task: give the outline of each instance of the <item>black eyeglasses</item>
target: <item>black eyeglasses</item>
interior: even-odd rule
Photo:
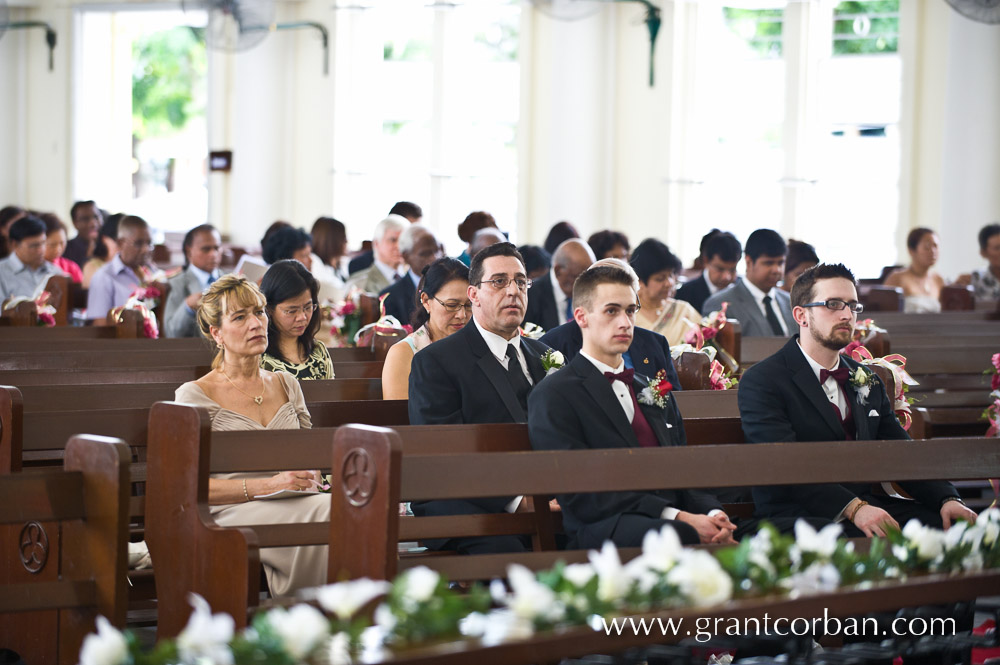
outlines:
[[[804,307],[816,307],[823,306],[832,311],[840,311],[846,308],[856,314],[863,312],[864,308],[863,304],[855,301],[847,302],[840,299],[827,299],[829,300],[815,302],[802,305]]]
[[[457,313],[460,309],[464,309],[466,313],[471,313],[473,307],[471,302],[462,303],[452,302],[444,302],[434,296],[433,299],[443,307],[450,313]]]
[[[530,279],[520,277],[511,279],[507,277],[498,277],[491,280],[481,280],[478,286],[480,286],[485,283],[491,284],[498,290],[503,290],[507,288],[512,281],[521,292],[525,291],[532,285],[532,280]]]

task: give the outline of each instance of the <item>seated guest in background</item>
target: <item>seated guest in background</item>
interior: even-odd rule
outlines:
[[[397,215],[405,218],[411,223],[418,223],[422,220],[423,214],[420,206],[411,202],[401,201],[393,205],[388,214],[391,215]],[[374,258],[373,250],[369,249],[360,253],[349,261],[348,273],[352,275],[372,265]]]
[[[787,244],[788,250],[783,281],[780,288],[785,291],[790,293],[795,281],[805,270],[818,264],[819,260],[814,247],[810,244],[790,238]]]
[[[64,256],[77,264],[82,269],[95,252],[98,246],[100,230],[105,220],[96,203],[88,200],[75,202],[71,208],[70,214],[72,223],[76,229],[77,234],[73,239],[68,241]]]
[[[368,294],[377,294],[397,281],[402,275],[404,269],[399,244],[399,238],[403,230],[411,224],[407,219],[398,215],[389,215],[375,226],[373,245],[374,261],[369,267],[352,274],[347,285],[348,289],[355,287]]]
[[[540,247],[535,245],[522,245],[517,248],[524,259],[526,272],[529,279],[534,280],[539,278],[547,273],[551,267],[551,256]]]
[[[311,428],[311,419],[299,384],[291,374],[260,369],[261,357],[268,344],[265,299],[257,287],[241,275],[225,275],[211,285],[203,298],[198,311],[198,325],[204,337],[214,342],[218,348],[210,372],[198,380],[181,385],[176,392],[175,401],[203,407],[208,410],[213,431],[273,430]],[[215,474],[209,479],[208,499],[215,522],[224,527],[261,523],[295,523],[329,521],[331,501],[326,493],[260,502],[255,498],[283,490],[312,490],[319,479],[317,470],[301,470],[276,473],[243,473]],[[276,597],[291,596],[296,590],[326,583],[328,546],[261,548],[260,553],[270,592]]]
[[[466,251],[470,259],[484,248],[497,243],[507,242],[507,237],[502,231],[494,227],[485,227],[475,233]]]
[[[282,260],[295,259],[305,266],[307,270],[311,270],[312,264],[312,240],[309,234],[302,229],[289,226],[279,228],[265,238],[262,244],[262,258],[270,265]]]
[[[75,283],[79,285],[82,281],[82,272],[79,265],[63,256],[67,242],[66,225],[53,213],[44,213],[38,217],[44,222],[46,229],[45,260],[54,264],[67,275]]]
[[[626,369],[634,369],[643,375],[654,376],[661,370],[666,371],[667,378],[676,391],[682,390],[679,379],[672,361],[668,340],[661,334],[636,326],[634,329],[632,342],[622,356]],[[582,334],[576,318],[547,332],[540,338],[541,342],[562,353],[568,362],[582,349]],[[630,265],[618,259],[600,259],[587,270],[592,270],[600,266],[612,266],[626,271],[633,280],[633,289],[638,293],[640,289],[640,280]]]
[[[379,296],[386,295],[384,302],[385,314],[393,316],[402,324],[407,324],[417,307],[417,286],[424,269],[430,264],[444,256],[444,248],[431,229],[422,224],[414,223],[405,228],[399,237],[399,247],[404,263],[409,266],[407,273],[393,284],[380,292]]]
[[[568,221],[560,221],[552,226],[543,244],[543,248],[548,252],[553,255],[558,247],[565,241],[569,239],[580,238],[580,235],[576,228]]]
[[[648,385],[648,379],[626,368],[622,356],[631,344],[638,304],[631,276],[623,269],[602,265],[582,273],[573,290],[574,316],[583,336],[583,348],[569,363],[539,385],[529,397],[529,433],[533,448],[540,450],[582,450],[608,448],[632,448],[686,445],[683,421],[674,397],[668,392],[664,406],[640,403],[636,397]],[[685,544],[712,543],[732,543],[734,528],[715,497],[699,490],[667,490],[564,494],[557,495],[571,548],[598,548],[608,539],[620,547],[640,546],[646,533],[670,525]]]
[[[576,278],[594,263],[595,257],[589,245],[578,238],[572,238],[565,241],[557,247],[552,259],[552,267],[549,272],[533,282],[529,293],[524,323],[533,323],[548,331],[573,319],[572,289]]]
[[[710,297],[702,306],[702,313],[707,314],[719,310],[724,302],[728,302],[727,317],[740,321],[743,337],[768,336],[787,336],[795,332],[796,326],[791,310],[789,295],[776,287],[783,276],[787,246],[783,238],[775,231],[768,229],[758,229],[751,234],[746,243],[746,276],[740,278],[732,285]]]
[[[859,368],[859,363],[839,353],[851,340],[859,311],[855,276],[843,264],[821,264],[802,273],[791,294],[797,333],[780,351],[747,369],[740,382],[738,397],[743,432],[747,443],[815,441],[909,439],[894,413],[893,404],[878,376],[873,374],[868,396],[861,395],[848,377]],[[932,481],[899,483],[914,500],[904,500],[873,492],[871,483],[759,487],[752,490],[757,517],[805,517],[844,522],[846,536],[884,536],[888,527],[897,528],[913,517],[928,525],[946,529],[956,519],[976,520],[976,514],[964,506],[951,482]]]
[[[118,224],[125,215],[115,214],[105,217],[100,229],[97,242],[90,257],[84,264],[82,270],[82,284],[83,288],[89,288],[91,281],[98,270],[110,262],[118,253],[117,239],[118,235]]]
[[[118,252],[113,259],[94,274],[88,292],[87,317],[94,321],[96,325],[103,325],[110,310],[123,305],[142,282],[141,271],[151,267],[152,242],[149,226],[142,218],[130,215],[122,218],[118,225],[117,242]]]
[[[627,236],[623,233],[617,231],[607,230],[603,230],[595,233],[590,236],[587,241],[594,253],[597,260],[605,258],[617,258],[627,262],[629,258],[630,245]]]
[[[472,305],[468,298],[469,268],[456,259],[444,257],[432,262],[424,271],[417,289],[420,303],[409,322],[415,331],[392,346],[386,355],[382,375],[383,399],[408,399],[410,369],[414,355],[433,342],[440,340],[464,328],[471,316]]]
[[[975,270],[970,274],[963,275],[957,280],[958,284],[966,286],[971,284],[974,288],[976,298],[985,299],[1000,299],[1000,222],[983,226],[978,235],[980,254],[988,263],[987,268],[980,270]]]
[[[219,269],[221,261],[221,236],[212,225],[204,224],[189,230],[183,240],[182,246],[185,259],[184,270],[169,280],[171,288],[164,308],[164,320],[165,336],[169,338],[190,337],[199,336],[196,318],[196,311],[201,301],[203,291],[221,276]]]
[[[27,211],[18,206],[6,206],[0,210],[0,259],[5,258],[10,254],[11,250],[8,235],[10,225],[15,221],[27,215]]]
[[[691,267],[685,270],[685,275],[690,277],[693,274],[701,273],[704,269],[706,244],[712,237],[723,232],[717,228],[713,228],[701,238],[699,246],[699,253],[692,263]]]
[[[46,228],[44,222],[33,216],[25,216],[12,223],[8,231],[11,244],[12,253],[0,261],[0,303],[11,297],[33,297],[41,284],[47,281],[50,276],[65,274],[56,265],[45,260]]]
[[[413,356],[409,380],[409,419],[411,424],[492,423],[527,422],[527,395],[545,376],[541,358],[548,347],[518,333],[527,301],[529,282],[520,256],[512,243],[497,243],[482,250],[472,259],[468,296],[472,304],[473,322],[454,334],[427,347]],[[517,496],[500,498],[415,502],[411,506],[416,515],[441,515],[495,513],[515,509],[519,504]],[[514,535],[484,538],[464,538],[429,542],[433,549],[454,549],[464,553],[491,553],[524,551],[525,543]]]
[[[319,217],[314,223],[311,233],[314,255],[320,259],[322,266],[317,266],[317,260],[313,259],[313,272],[318,281],[329,281],[342,287],[348,278],[347,259],[346,261],[347,243],[346,228],[343,223],[331,217]],[[320,271],[327,274],[319,274]]]
[[[687,332],[694,326],[699,325],[702,317],[689,303],[673,298],[678,276],[682,269],[682,263],[665,244],[650,237],[636,247],[632,255],[631,264],[640,281],[638,296],[641,307],[636,317],[636,325],[664,336],[670,344],[682,344]]]
[[[907,237],[907,246],[911,259],[910,265],[903,269],[895,271],[888,276],[884,282],[885,286],[897,286],[903,288],[904,300],[904,312],[915,313],[941,312],[940,294],[944,284],[944,278],[932,268],[939,258],[939,239],[937,234],[930,229],[921,227],[911,230]]]
[[[682,285],[677,292],[676,299],[690,303],[698,312],[705,311],[703,307],[706,300],[719,291],[729,286],[736,278],[737,265],[742,255],[742,245],[731,233],[715,230],[715,233],[703,238],[701,251],[703,267],[702,274]]]
[[[469,214],[458,227],[458,236],[464,242],[468,243],[467,247],[457,258],[468,266],[471,264],[471,259],[475,252],[472,247],[472,242],[477,232],[486,228],[497,228],[496,221],[490,213],[482,211],[477,211]]]
[[[261,359],[261,366],[268,371],[287,372],[299,380],[321,380],[334,378],[334,370],[331,358],[325,344],[316,341],[315,337],[321,326],[321,314],[317,299],[319,286],[317,281],[301,263],[293,259],[284,259],[276,262],[269,267],[261,282],[260,289],[266,299],[268,316],[267,339],[267,348]]]

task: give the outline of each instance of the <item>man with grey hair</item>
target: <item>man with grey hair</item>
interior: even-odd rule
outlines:
[[[399,247],[399,239],[402,232],[409,224],[407,219],[398,215],[390,214],[375,226],[373,243],[374,261],[371,266],[352,275],[346,284],[349,290],[353,285],[366,293],[376,294],[396,282],[402,275],[402,259]]]
[[[572,290],[576,279],[596,261],[593,251],[587,243],[578,238],[572,238],[565,241],[558,246],[552,257],[552,267],[548,274],[534,281],[530,289],[524,322],[530,322],[540,326],[546,330],[551,330],[566,322],[573,320]]]
[[[502,242],[508,242],[506,237],[497,227],[486,227],[476,231],[469,245],[469,255],[470,259],[483,249],[494,244]]]
[[[623,357],[627,369],[634,369],[639,373],[646,376],[655,376],[658,371],[662,369],[666,371],[668,381],[674,386],[674,390],[682,390],[680,382],[674,366],[668,341],[663,335],[636,326],[631,344]],[[575,320],[570,321],[548,331],[539,340],[554,349],[563,353],[567,362],[581,350],[583,341],[581,329]],[[634,290],[638,291],[638,277],[630,265],[620,259],[606,258],[595,262],[590,269],[602,266],[611,266],[618,267],[626,271],[632,279]]]
[[[408,324],[416,306],[417,287],[423,272],[427,266],[444,256],[444,248],[432,230],[420,223],[414,223],[404,229],[399,238],[399,247],[404,261],[409,267],[407,273],[394,284],[381,291],[379,295],[388,295],[384,302],[386,314],[394,317],[402,324]]]

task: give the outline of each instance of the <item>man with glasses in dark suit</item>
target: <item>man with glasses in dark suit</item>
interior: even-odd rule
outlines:
[[[548,348],[540,342],[520,336],[519,327],[524,317],[529,285],[522,257],[513,244],[505,242],[488,246],[473,257],[470,268],[469,298],[472,304],[473,322],[454,334],[431,345],[414,355],[409,378],[409,418],[411,424],[486,423],[527,423],[527,396],[545,376],[541,358]],[[521,501],[519,497],[418,502],[411,505],[415,515],[441,515],[495,513],[515,510]],[[433,549],[454,549],[463,553],[492,553],[526,550],[523,540],[515,536],[471,537],[428,542]]]

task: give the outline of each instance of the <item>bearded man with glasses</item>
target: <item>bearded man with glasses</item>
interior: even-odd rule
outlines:
[[[909,439],[894,413],[893,402],[876,374],[838,352],[851,342],[857,317],[864,307],[858,302],[856,277],[843,264],[820,264],[805,271],[794,284],[790,297],[798,332],[780,351],[749,368],[739,383],[738,400],[745,439],[747,443],[768,442]],[[904,499],[867,484],[830,483],[818,485],[756,487],[753,492],[757,518],[806,517],[816,521],[841,522],[846,536],[883,536],[888,528],[898,528],[914,517],[926,525],[947,529],[958,518],[975,521],[977,515],[963,504],[953,484],[944,481],[900,482],[901,488],[916,500]]]
[[[412,425],[462,423],[527,423],[527,395],[545,376],[541,358],[550,347],[519,334],[519,327],[524,317],[531,280],[527,278],[522,257],[513,244],[505,242],[488,246],[473,257],[470,268],[468,296],[472,304],[473,323],[416,353],[413,358],[409,379],[409,418]],[[520,497],[418,502],[411,504],[415,516],[496,513],[515,510],[520,503]],[[527,550],[526,542],[518,536],[471,537],[426,542],[432,549],[453,549],[463,553],[498,553]]]

